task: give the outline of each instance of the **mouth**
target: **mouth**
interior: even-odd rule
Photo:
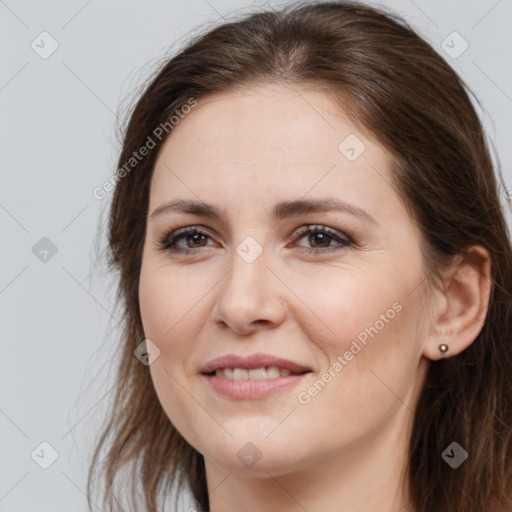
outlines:
[[[218,370],[232,370],[234,375],[242,377],[245,379],[249,378],[249,374],[245,375],[244,371],[258,370],[252,373],[255,376],[265,376],[268,372],[276,378],[275,372],[276,368],[279,372],[288,370],[290,373],[299,374],[306,372],[311,371],[311,368],[291,360],[268,354],[261,353],[257,353],[249,356],[240,356],[233,354],[228,354],[212,360],[205,365],[200,371],[204,374],[213,374]]]
[[[311,369],[293,361],[265,354],[257,354],[247,357],[236,356],[231,354],[213,360],[203,367],[201,373],[215,392],[228,398],[243,400],[265,398],[274,393],[292,388],[300,382],[306,374],[313,373]]]
[[[280,368],[276,366],[271,366],[269,367],[262,367],[249,369],[245,368],[219,368],[212,372],[205,375],[220,377],[235,381],[252,380],[266,380],[275,379],[281,377],[296,376],[311,372],[308,370],[301,372],[293,372],[287,368]]]

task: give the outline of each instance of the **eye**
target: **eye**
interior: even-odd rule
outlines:
[[[320,225],[308,225],[301,228],[295,235],[300,239],[308,235],[307,240],[314,245],[319,244],[319,247],[309,248],[304,248],[308,253],[315,254],[322,254],[345,249],[353,244],[352,238],[328,227]],[[158,240],[158,247],[162,250],[174,253],[189,254],[196,253],[203,247],[207,247],[207,241],[210,236],[207,232],[201,230],[196,227],[192,226],[168,232]],[[185,242],[185,247],[178,245],[183,239]],[[335,246],[331,245],[332,240],[338,243]],[[297,247],[304,247],[301,244]]]
[[[306,252],[314,254],[322,254],[345,249],[353,244],[353,240],[348,236],[325,226],[317,225],[306,225],[296,234],[300,239],[308,235],[307,240],[313,244],[320,244],[320,248],[306,248]],[[338,242],[337,245],[331,246],[329,242],[334,241]]]
[[[207,233],[192,226],[186,228],[180,229],[166,233],[158,242],[159,248],[165,251],[187,254],[194,253],[198,248],[206,246],[204,243],[209,236]],[[178,242],[184,239],[187,247],[183,248],[178,246]],[[192,245],[192,247],[188,247],[189,241]]]

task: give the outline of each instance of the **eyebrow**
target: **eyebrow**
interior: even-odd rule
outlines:
[[[299,200],[279,202],[273,207],[272,214],[273,219],[280,220],[291,217],[314,213],[334,211],[350,214],[371,224],[378,225],[377,220],[364,210],[354,205],[336,198],[329,198],[309,200]],[[175,211],[212,218],[224,223],[226,223],[226,217],[219,208],[213,205],[201,201],[177,199],[168,202],[157,207],[150,215],[150,219],[169,211]]]

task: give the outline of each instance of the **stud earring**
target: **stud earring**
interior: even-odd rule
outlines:
[[[440,352],[444,355],[449,349],[449,347],[448,345],[443,343],[444,344],[440,344],[438,348]]]

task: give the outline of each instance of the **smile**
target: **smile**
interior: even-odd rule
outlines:
[[[237,381],[246,380],[258,380],[275,379],[279,377],[286,377],[293,373],[288,368],[279,368],[275,366],[267,367],[268,368],[263,367],[251,369],[239,368],[231,368],[217,369],[214,374],[218,377],[225,377],[225,378]]]

